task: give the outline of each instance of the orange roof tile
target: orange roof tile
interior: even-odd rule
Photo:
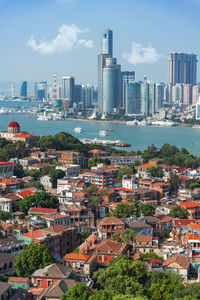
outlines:
[[[64,258],[64,259],[69,260],[87,260],[90,256],[91,255],[87,255],[80,253],[69,253],[65,255]]]
[[[198,234],[188,233],[186,236],[188,240],[200,240],[199,235]]]
[[[192,223],[188,225],[191,229],[200,229],[200,224]]]
[[[137,167],[139,168],[148,168],[156,165],[153,163],[147,163],[139,166]]]
[[[189,202],[179,203],[178,205],[186,209],[200,207],[200,205],[196,202],[192,201],[194,202]]]

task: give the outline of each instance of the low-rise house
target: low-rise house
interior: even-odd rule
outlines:
[[[31,215],[37,214],[38,215],[44,215],[55,214],[57,211],[57,209],[41,208],[30,208],[28,213]]]
[[[0,197],[0,210],[8,212],[11,212],[12,210],[12,201],[9,199],[2,197]]]
[[[45,175],[40,178],[40,182],[44,187],[51,188],[53,187],[53,183],[51,181],[51,176],[49,175]]]
[[[56,169],[59,169],[65,172],[65,176],[69,178],[72,177],[78,177],[80,174],[80,165],[70,164],[68,165],[56,166]]]
[[[113,234],[118,234],[124,230],[125,230],[125,225],[123,221],[122,220],[115,217],[108,217],[101,220],[97,223],[97,231],[98,235],[101,240],[105,239],[109,239],[111,238]]]
[[[9,237],[13,237],[14,233],[13,234],[13,229],[12,224],[11,224],[4,222],[0,222],[0,230],[1,236],[5,237],[5,238]]]
[[[199,260],[200,252],[200,237],[199,233],[195,232],[193,233],[187,233],[186,236],[186,240],[187,246],[189,253],[189,254],[191,258]]]
[[[30,170],[34,169],[39,171],[40,172],[41,172],[43,168],[48,167],[55,168],[55,165],[54,164],[44,163],[35,163],[37,164],[30,165],[28,168],[28,170]]]
[[[41,294],[37,297],[37,300],[59,300],[64,293],[66,293],[69,288],[75,285],[75,280],[71,279],[62,279],[55,282],[46,289],[43,290]]]
[[[97,266],[97,258],[96,254],[90,253],[91,254],[77,253],[69,253],[64,256],[64,262],[65,266],[70,267],[75,271],[78,272],[80,272],[86,275],[90,275],[89,276],[96,270]]]
[[[158,165],[156,163],[152,161],[153,162],[146,163],[141,165],[137,167],[136,166],[137,172],[136,176],[138,176],[140,178],[149,178],[150,176],[148,172],[147,174],[147,169],[150,167],[154,167]]]
[[[113,156],[108,156],[108,158],[111,162],[111,165],[115,165],[113,166],[120,165],[124,165],[128,166],[132,164],[136,161],[141,161],[142,163],[142,159],[141,156],[125,156],[115,155],[111,155]]]
[[[4,253],[0,253],[0,276],[10,276],[15,274],[14,266],[14,262],[16,258],[13,256],[9,254]]]
[[[19,240],[13,237],[14,238],[1,238],[0,241],[0,253],[4,253],[11,254],[11,255],[16,256],[23,251],[25,247],[24,242],[23,240]]]
[[[200,204],[194,201],[190,202],[179,203],[178,205],[184,208],[188,211],[188,218],[191,219],[199,219],[200,217]]]
[[[19,163],[23,168],[24,170],[28,170],[28,168],[29,166],[37,163],[38,161],[38,160],[32,157],[26,157],[19,159]]]
[[[56,282],[63,279],[72,279],[73,273],[71,268],[64,266],[60,264],[52,264],[50,265],[45,267],[34,272],[31,276],[32,282],[35,287],[42,288],[47,288]]]
[[[0,177],[8,177],[8,178],[13,176],[14,168],[14,163],[10,162],[6,162],[0,161]]]
[[[124,220],[126,227],[127,227],[133,230],[138,234],[143,235],[148,235],[152,236],[153,232],[153,230],[152,226],[146,223],[145,219],[139,220],[135,217],[136,218],[132,217],[134,218],[128,218]]]
[[[134,246],[136,250],[143,253],[150,252],[154,252],[158,247],[157,245],[153,245],[153,240],[152,236],[146,235],[147,236],[141,235],[137,235],[136,237]]]
[[[9,283],[11,284],[12,289],[16,289],[20,288],[28,290],[30,286],[29,278],[19,277],[9,277],[8,282]]]
[[[184,256],[180,256],[176,255],[169,258],[163,262],[163,266],[164,270],[167,270],[178,273],[183,279],[187,280],[190,268],[190,261],[186,258]]]
[[[0,281],[0,300],[9,300],[11,296],[11,284],[9,283]]]
[[[56,154],[60,154],[60,158],[58,160],[61,164],[66,165],[74,164],[80,165],[80,167],[84,169],[87,168],[88,164],[88,158],[81,153],[77,152],[69,151],[64,150],[66,151],[57,151]]]
[[[55,213],[53,214],[51,213],[47,215],[46,214],[41,217],[42,221],[43,219],[47,225],[47,227],[53,226],[56,225],[61,225],[65,226],[70,224],[70,217],[64,214],[59,213]]]
[[[13,178],[2,178],[4,177],[0,178],[0,188],[5,191],[7,192],[11,192],[15,191],[20,188],[22,184],[21,180]]]
[[[135,176],[133,175],[124,175],[122,179],[122,187],[127,189],[131,189],[132,190],[138,187],[138,182]]]

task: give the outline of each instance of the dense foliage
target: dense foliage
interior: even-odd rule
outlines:
[[[158,177],[162,178],[164,174],[163,170],[161,169],[163,168],[157,167],[152,166],[148,168],[147,169],[147,173],[148,173],[153,177]]]
[[[109,165],[110,164],[110,160],[107,158],[103,158],[96,156],[92,158],[91,158],[88,163],[88,166],[89,168],[97,166],[97,164],[102,163],[107,164],[105,165]]]
[[[200,183],[196,182],[195,183],[191,183],[189,187],[192,191],[193,190],[199,188],[200,188]]]
[[[150,204],[146,203],[146,204],[133,200],[133,204],[124,204],[122,203],[118,204],[116,208],[112,211],[111,211],[110,215],[114,216],[118,218],[128,218],[132,216],[136,216],[138,217],[142,215],[147,216],[151,216],[154,214],[155,210],[155,208]]]
[[[178,205],[177,205],[173,207],[170,212],[170,216],[173,218],[183,219],[187,219],[188,217],[188,211],[184,208]]]
[[[45,192],[36,192],[34,195],[26,196],[16,204],[15,210],[18,210],[22,212],[28,212],[31,206],[33,206],[41,208],[58,208],[59,204],[59,202],[57,198]]]
[[[163,162],[168,164],[171,165],[175,165],[179,167],[190,168],[195,169],[200,166],[200,158],[190,154],[187,150],[188,149],[182,148],[181,150],[175,146],[172,146],[166,143],[165,142],[160,149],[153,145],[150,146],[143,152],[142,157],[146,162],[151,159],[155,158],[159,158],[163,160]]]
[[[11,218],[12,216],[13,215],[9,212],[0,210],[0,219],[1,221],[5,221]]]
[[[7,161],[11,158],[22,158],[28,155],[29,151],[24,142],[20,141],[18,141],[14,143],[3,138],[0,138],[0,160],[3,161]]]
[[[135,168],[133,167],[135,166],[128,166],[130,167],[126,166],[128,167],[121,168],[118,173],[117,180],[122,180],[122,179],[124,175],[128,175],[135,174],[136,172]]]
[[[16,259],[14,265],[16,272],[19,277],[24,277],[28,276],[28,277],[34,272],[39,269],[43,268],[53,263],[53,260],[50,254],[44,245],[35,244],[31,244],[27,246],[26,246],[25,250],[22,253],[18,254]]]

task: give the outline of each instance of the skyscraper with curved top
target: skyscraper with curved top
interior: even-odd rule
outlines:
[[[27,97],[27,81],[23,81],[21,85],[20,92],[20,97],[24,99],[28,98]]]

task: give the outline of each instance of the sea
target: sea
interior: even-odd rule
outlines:
[[[132,147],[120,148],[126,150],[144,150],[149,146],[153,144],[159,148],[165,143],[175,145],[180,148],[185,147],[192,155],[200,156],[200,129],[180,126],[174,127],[163,127],[145,126],[147,127],[139,126],[128,126],[124,123],[117,123],[101,121],[70,120],[42,121],[38,121],[34,115],[29,113],[11,113],[0,115],[0,131],[7,131],[8,124],[12,121],[17,121],[20,125],[22,131],[25,131],[39,135],[54,135],[60,132],[67,132],[78,138],[87,138],[92,139],[96,138],[106,140],[119,140],[125,143],[130,143]],[[82,133],[74,133],[74,127],[82,127]],[[103,131],[102,130],[107,132],[107,136],[103,137],[99,137],[99,131]],[[16,112],[21,105],[20,102],[16,104]],[[0,107],[6,107],[4,101],[4,106],[0,102]],[[8,107],[13,107],[13,103],[11,106],[7,104]],[[33,103],[30,105],[39,105]],[[112,128],[112,132],[108,131]]]

